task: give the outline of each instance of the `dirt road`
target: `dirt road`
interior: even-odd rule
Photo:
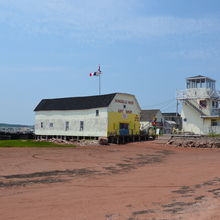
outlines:
[[[118,145],[69,148],[0,148],[0,220],[6,220],[76,220],[178,220],[182,219],[220,220],[220,149],[194,149],[178,148],[149,141],[150,142],[133,143],[125,145]]]

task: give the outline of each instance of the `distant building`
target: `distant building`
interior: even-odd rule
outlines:
[[[35,135],[38,137],[57,137],[57,136],[66,138],[77,137],[98,137],[102,136],[107,137],[117,135],[125,135],[140,134],[140,107],[134,95],[122,93],[114,93],[110,94],[95,96],[79,97],[52,99],[44,99],[39,103],[35,109]]]
[[[174,129],[178,128],[177,127],[177,125],[175,121],[173,121],[165,120],[164,123],[163,130],[164,134],[173,134],[174,133]]]
[[[216,90],[215,84],[216,82],[215,80],[204,76],[199,75],[194,77],[190,77],[186,79],[186,90],[177,92],[177,99],[181,101],[182,105],[182,111],[181,115],[183,120],[183,131],[187,132],[191,132],[197,134],[206,134],[213,133],[220,134],[220,109],[219,105],[220,99],[220,92]]]
[[[8,124],[0,124],[0,133],[6,133],[10,134],[19,133],[24,134],[33,133],[34,129],[33,130],[33,126],[20,125]]]
[[[152,124],[152,122],[156,122],[156,127],[160,128],[161,131],[163,131],[163,127],[164,119],[162,114],[160,110],[158,109],[152,109],[148,110],[141,110],[141,118],[140,116],[141,125],[142,127],[147,126],[151,126]]]
[[[160,123],[163,122],[164,119],[162,114],[160,110],[158,109],[151,109],[149,110],[141,110],[141,121],[147,121],[152,122],[156,120],[156,122]]]
[[[174,129],[182,130],[182,119],[180,114],[179,113],[171,112],[169,113],[162,113],[162,114],[164,118],[164,132],[165,134],[169,134],[173,132],[173,128]]]

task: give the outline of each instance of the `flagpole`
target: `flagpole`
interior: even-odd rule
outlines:
[[[98,71],[97,71],[93,73],[88,74],[91,76],[96,76],[97,77],[98,75],[99,79],[99,95],[101,95],[101,76],[102,72],[100,68],[100,64],[99,63]]]
[[[99,95],[101,95],[101,74],[99,74]]]
[[[98,73],[99,79],[99,95],[101,95],[101,72],[100,65],[99,63],[98,71],[99,75]]]

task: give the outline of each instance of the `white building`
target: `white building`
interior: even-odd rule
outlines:
[[[49,99],[44,99],[39,103],[35,109],[35,135],[38,137],[55,137],[59,136],[64,137],[98,137],[102,136],[107,137],[117,135],[128,135],[139,134],[140,130],[140,107],[134,95],[119,93],[95,96]]]
[[[182,111],[181,115],[183,120],[183,131],[187,132],[191,132],[197,134],[220,134],[220,110],[219,106],[220,98],[220,92],[216,90],[215,85],[216,81],[210,78],[204,76],[198,75],[200,76],[190,77],[186,79],[186,90],[177,92],[177,99],[182,102]]]
[[[155,123],[155,126],[160,129],[161,133],[163,131],[163,127],[164,119],[162,114],[160,110],[158,109],[149,109],[147,110],[141,110],[140,122],[141,126],[141,130],[146,130],[146,132],[149,128],[153,126],[152,122],[153,123]]]

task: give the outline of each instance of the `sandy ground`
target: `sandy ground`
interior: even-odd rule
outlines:
[[[162,144],[161,140],[121,145],[100,146],[69,148],[0,148],[0,220],[7,220],[44,220],[142,220],[198,220],[220,220],[220,149],[197,149],[179,148]]]

